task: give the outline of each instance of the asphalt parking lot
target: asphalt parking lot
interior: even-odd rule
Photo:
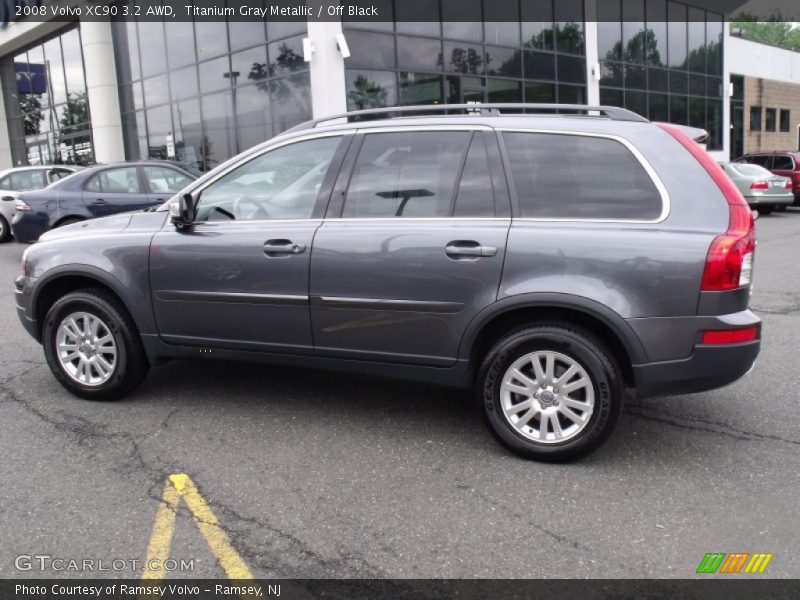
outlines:
[[[800,578],[800,532],[796,523],[800,492],[800,342],[800,209],[760,218],[752,306],[764,320],[764,345],[754,372],[731,387],[709,393],[629,403],[610,441],[590,458],[572,465],[544,465],[515,458],[492,440],[468,394],[413,384],[264,366],[207,362],[177,362],[157,367],[132,397],[116,403],[92,403],[69,396],[50,375],[40,347],[24,332],[15,315],[12,284],[24,246],[14,243],[0,246],[0,450],[0,577],[140,576],[138,572],[19,571],[14,558],[36,554],[67,559],[144,559],[166,478],[177,472],[189,474],[251,572],[259,577],[422,578],[454,577],[575,578],[691,577],[706,552],[767,552],[775,554],[764,576]],[[194,570],[169,577],[221,577],[225,574],[185,510],[178,517],[169,556],[194,560]]]

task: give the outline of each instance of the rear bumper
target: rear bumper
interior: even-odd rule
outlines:
[[[744,197],[749,206],[753,207],[764,206],[791,206],[795,201],[795,197],[793,194],[789,194],[782,196],[773,196],[765,194],[757,196],[753,195],[748,195]]]
[[[760,350],[760,340],[750,342],[727,345],[696,345],[692,355],[685,359],[646,364],[633,367],[638,397],[644,397],[701,392],[719,388],[734,382],[750,371],[753,367]]]
[[[18,211],[13,220],[11,225],[13,234],[17,241],[25,243],[31,243],[37,241],[40,235],[50,229],[49,218],[46,213],[20,212]]]

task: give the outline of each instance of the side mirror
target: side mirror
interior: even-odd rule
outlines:
[[[195,198],[189,193],[179,195],[177,202],[171,203],[169,209],[171,222],[180,229],[189,225],[193,222],[195,214]]]

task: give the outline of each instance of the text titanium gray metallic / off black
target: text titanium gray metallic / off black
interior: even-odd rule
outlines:
[[[748,309],[755,242],[753,217],[739,192],[709,155],[679,128],[654,123],[617,108],[545,105],[458,105],[369,110],[304,124],[229,161],[197,180],[160,211],[117,215],[53,230],[26,251],[16,284],[18,311],[25,328],[42,343],[52,372],[70,392],[88,399],[115,399],[137,387],[156,360],[201,357],[265,361],[401,377],[475,389],[493,434],[520,455],[543,460],[571,460],[593,451],[608,437],[620,413],[624,389],[633,388],[640,397],[707,390],[733,382],[752,368],[760,347],[760,320]],[[530,114],[500,114],[505,108],[524,109]]]

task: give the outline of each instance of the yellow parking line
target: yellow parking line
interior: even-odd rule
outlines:
[[[143,579],[163,579],[165,575],[162,565],[168,557],[173,536],[176,515],[181,498],[192,513],[194,521],[207,543],[211,551],[230,580],[252,580],[254,577],[244,561],[233,547],[228,536],[221,528],[217,519],[206,500],[202,496],[189,476],[183,473],[169,475],[165,485],[162,501],[159,505],[147,552],[147,560]]]

